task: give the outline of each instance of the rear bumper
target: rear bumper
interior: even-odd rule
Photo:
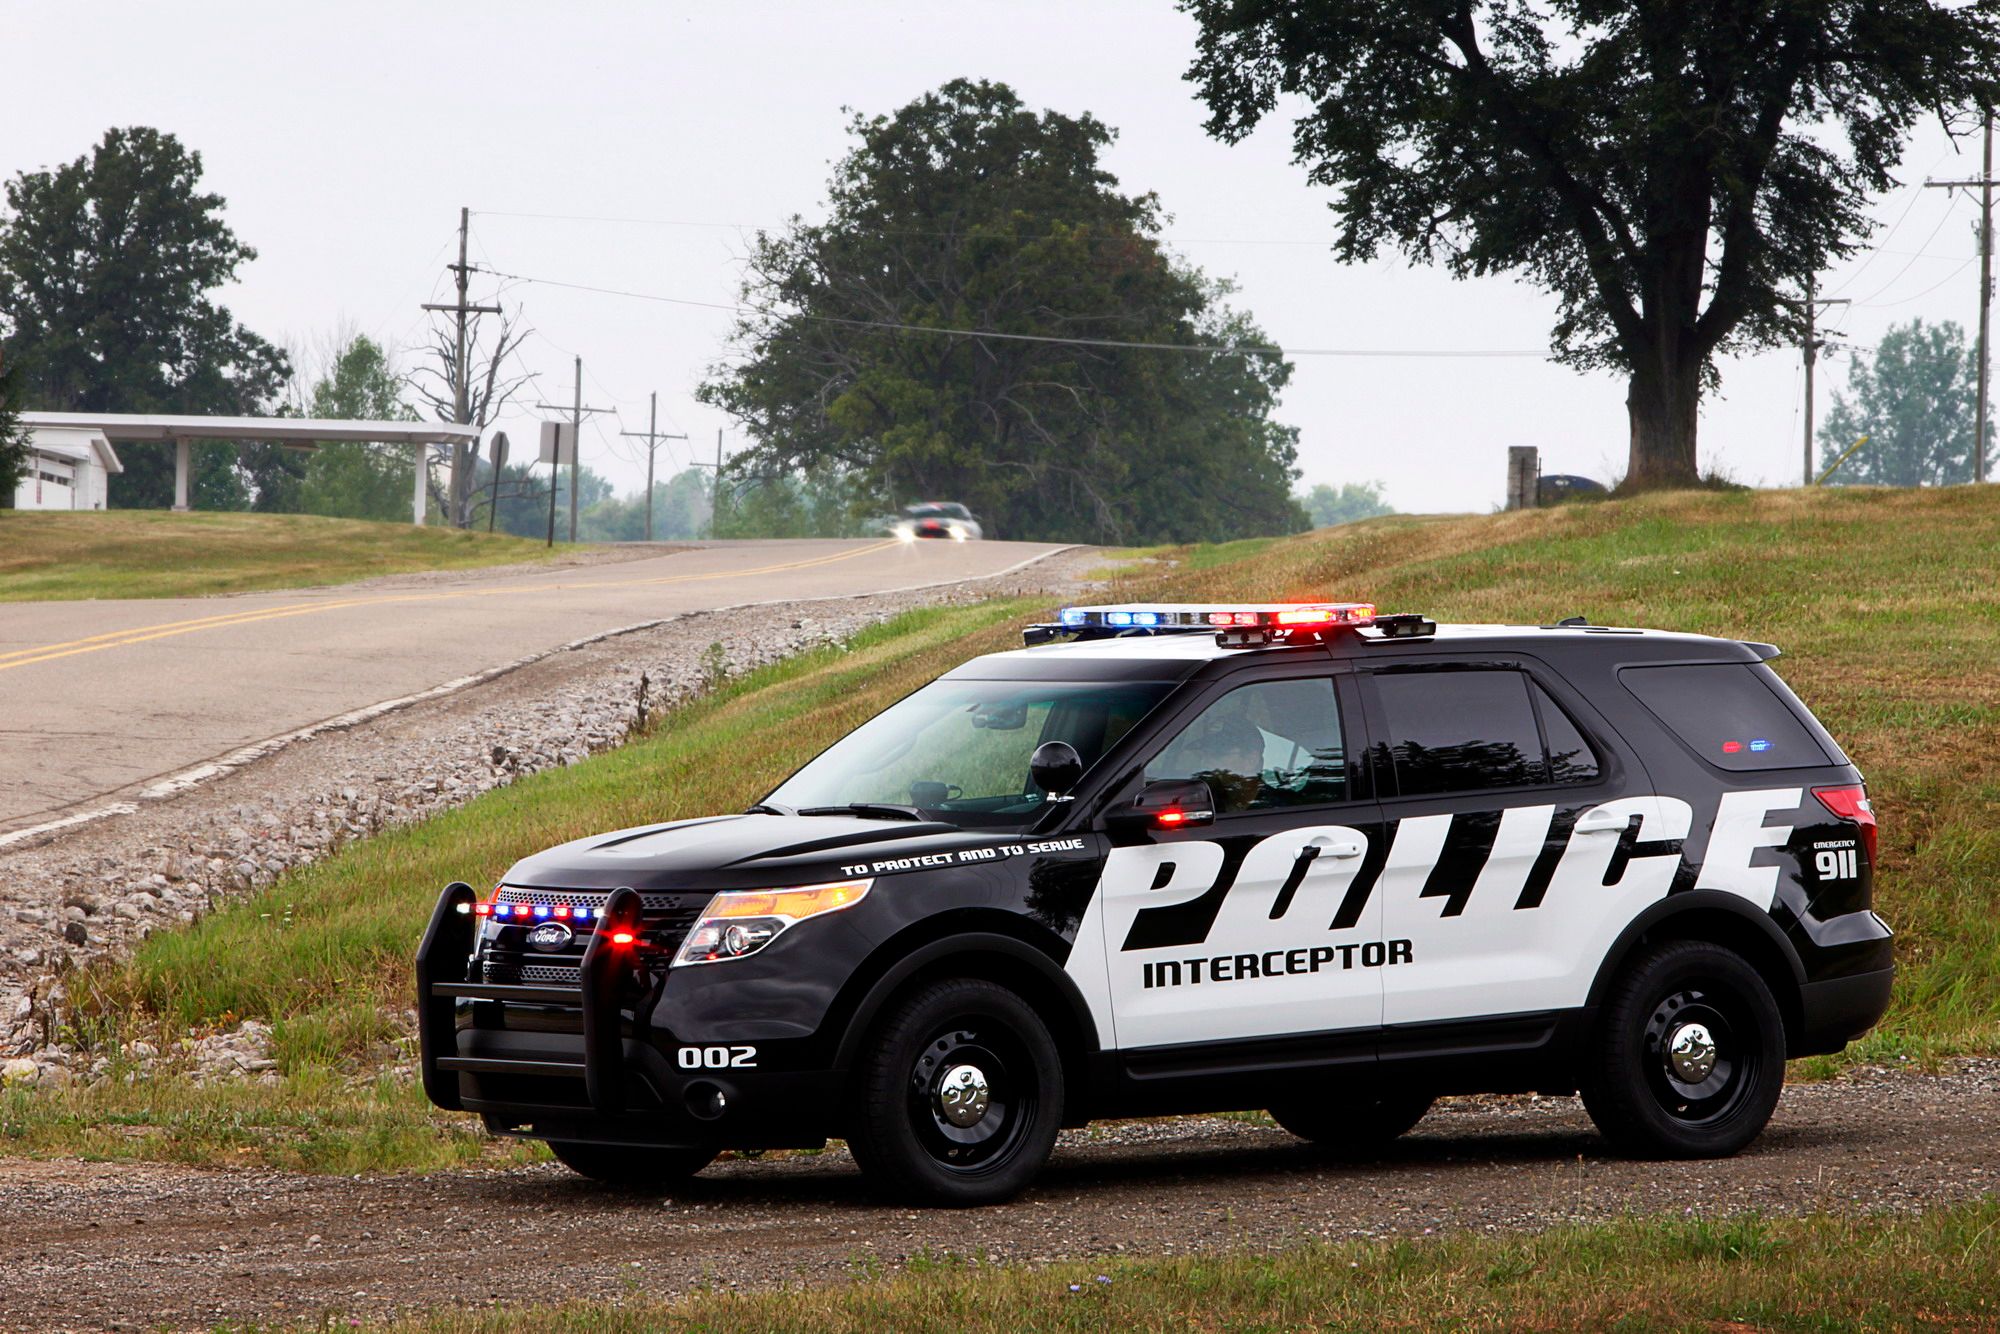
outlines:
[[[1884,967],[1877,970],[1805,983],[1800,987],[1801,1029],[1791,1055],[1795,1057],[1836,1052],[1874,1026],[1888,1009],[1894,976],[1894,967]]]

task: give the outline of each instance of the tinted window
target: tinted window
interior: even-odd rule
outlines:
[[[1725,663],[1623,669],[1620,681],[1673,732],[1703,758],[1726,770],[1750,770],[1819,765],[1834,762],[1813,734],[1765,679],[1766,671],[1759,664]]]
[[[908,804],[933,817],[972,827],[1021,825],[1038,814],[1046,798],[1028,773],[1031,754],[1040,743],[1061,739],[1075,747],[1087,769],[1172,688],[1164,683],[1139,682],[1112,684],[945,680],[927,685],[849,733],[770,794],[769,801],[801,808],[833,807],[858,802]]]
[[[1549,769],[1549,781],[1555,783],[1595,782],[1601,774],[1598,758],[1573,721],[1540,685],[1530,679],[1529,686],[1541,719]]]
[[[1237,688],[1210,705],[1157,754],[1145,768],[1145,779],[1199,779],[1208,783],[1220,812],[1337,802],[1347,798],[1345,753],[1333,683],[1329,678],[1263,682]]]
[[[1524,674],[1513,670],[1466,670],[1377,674],[1375,682],[1384,713],[1400,794],[1408,796],[1544,783],[1546,768],[1541,739]]]

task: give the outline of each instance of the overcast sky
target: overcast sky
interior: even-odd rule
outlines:
[[[1509,351],[1545,348],[1554,302],[1507,279],[1460,282],[1392,260],[1348,268],[1330,257],[1331,199],[1291,163],[1286,120],[1231,148],[1207,137],[1186,71],[1194,25],[1165,2],[981,4],[375,3],[371,0],[150,4],[105,0],[0,0],[7,91],[0,119],[0,175],[76,158],[111,125],[156,125],[198,150],[235,231],[261,253],[222,298],[245,324],[273,339],[308,345],[349,324],[407,352],[423,335],[422,301],[446,298],[459,206],[473,208],[473,260],[513,274],[700,302],[732,302],[749,232],[820,210],[830,165],[847,147],[845,107],[884,114],[954,76],[1008,81],[1031,106],[1093,113],[1120,131],[1108,163],[1127,191],[1155,190],[1171,217],[1170,244],[1189,261],[1241,284],[1237,300],[1278,343],[1303,350]],[[1300,428],[1303,483],[1381,480],[1393,505],[1411,511],[1491,509],[1502,497],[1505,445],[1539,444],[1546,470],[1609,477],[1623,470],[1627,437],[1622,382],[1534,360],[1301,356],[1280,416]],[[569,403],[572,353],[585,358],[584,402],[617,409],[585,433],[585,461],[630,490],[643,478],[642,449],[616,431],[644,429],[648,391],[659,391],[662,426],[693,438],[667,446],[676,465],[713,454],[725,417],[695,402],[693,388],[726,353],[727,313],[514,282],[503,293],[537,332],[522,352],[546,400]],[[1822,277],[1821,292],[1856,300],[1834,323],[1861,347],[1910,317],[1976,324],[1975,208],[1963,193],[1921,189],[1922,178],[1976,175],[1977,140],[1956,146],[1935,125],[1921,128],[1904,161],[1904,187],[1875,203],[1884,227],[1861,258]],[[1801,468],[1799,355],[1779,351],[1728,362],[1701,425],[1702,462],[1747,483],[1796,486]],[[1822,364],[1820,413],[1848,368]],[[524,406],[509,424],[519,451],[538,413]],[[482,278],[474,295],[490,299],[502,285]]]

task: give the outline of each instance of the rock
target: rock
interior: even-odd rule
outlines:
[[[25,1057],[15,1057],[0,1063],[0,1087],[31,1086],[39,1082],[42,1068],[34,1061]]]
[[[77,910],[86,915],[94,915],[98,910],[98,904],[95,899],[82,895],[71,895],[64,899],[64,908]]]
[[[63,930],[63,937],[68,943],[79,947],[88,944],[89,934],[81,920],[73,920],[66,923]]]

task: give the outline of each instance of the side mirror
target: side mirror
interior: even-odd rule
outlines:
[[[1130,803],[1106,812],[1106,826],[1115,843],[1139,843],[1152,833],[1210,825],[1215,817],[1215,801],[1207,784],[1199,780],[1158,780],[1147,784]]]
[[[1030,756],[1030,775],[1033,781],[1052,798],[1060,797],[1072,791],[1080,781],[1083,774],[1083,765],[1080,755],[1068,742],[1052,741],[1040,744]]]

